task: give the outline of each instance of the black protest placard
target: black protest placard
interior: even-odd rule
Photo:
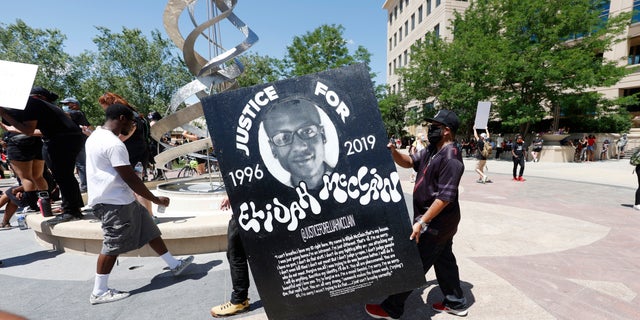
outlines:
[[[409,240],[411,227],[398,175],[388,149],[386,136],[368,72],[362,64],[214,95],[203,99],[202,104],[225,184],[256,285],[268,316],[275,319],[299,318],[303,314],[320,312],[330,306],[340,306],[415,288],[424,283],[424,275],[415,243]]]

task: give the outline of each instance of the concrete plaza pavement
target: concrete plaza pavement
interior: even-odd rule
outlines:
[[[526,163],[525,182],[511,181],[511,161],[488,160],[487,167],[492,183],[482,184],[476,182],[475,159],[465,158],[466,170],[461,182],[462,221],[454,242],[463,287],[470,304],[468,319],[640,319],[640,212],[632,209],[637,181],[627,160],[613,160],[589,163]],[[0,232],[0,259],[5,263],[0,269],[0,309],[34,319],[208,319],[210,307],[228,300],[232,288],[225,253],[198,254],[190,268],[181,277],[173,277],[159,257],[122,257],[110,276],[110,287],[131,291],[132,296],[119,302],[91,306],[88,300],[93,284],[96,256],[49,251],[36,244],[32,230],[14,229]],[[418,289],[410,296],[402,319],[455,319],[453,315],[434,313],[429,306],[442,298],[432,269],[426,276],[427,285]],[[360,303],[328,310],[324,313],[300,318],[305,319],[368,319]],[[267,319],[253,281],[250,292],[251,311],[228,319]],[[409,180],[410,170],[399,168],[403,189],[409,202],[413,185]],[[382,297],[368,301],[374,303],[382,301]]]

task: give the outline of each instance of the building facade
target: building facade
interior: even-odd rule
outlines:
[[[382,6],[387,12],[387,55],[386,78],[390,93],[398,93],[402,91],[400,79],[396,72],[398,68],[405,66],[409,63],[411,46],[418,41],[424,40],[426,33],[433,31],[445,40],[453,38],[449,28],[450,22],[454,17],[454,12],[464,12],[469,5],[469,0],[386,0]],[[603,54],[606,59],[616,61],[631,68],[640,66],[640,0],[612,0],[603,2],[603,16],[609,16],[616,15],[622,12],[636,11],[625,33],[620,36],[626,40],[620,42]],[[622,79],[615,86],[595,89],[609,99],[640,93],[640,71],[636,71]],[[640,126],[640,105],[627,107],[635,115],[634,126]],[[430,105],[430,101],[414,102],[409,103],[408,108],[419,108]],[[421,134],[424,128],[418,127],[409,129],[409,133],[413,135]]]
[[[469,5],[468,0],[385,0],[383,7],[387,12],[387,51],[386,82],[391,93],[398,93],[402,91],[400,79],[396,71],[400,68],[408,65],[410,60],[411,46],[418,41],[423,41],[427,33],[433,31],[443,39],[452,39],[452,34],[449,29],[450,22],[454,17],[454,12],[463,12]],[[426,129],[420,126],[413,127],[406,128],[411,136],[419,136],[425,133]],[[431,101],[412,101],[406,108],[421,108],[432,103]]]

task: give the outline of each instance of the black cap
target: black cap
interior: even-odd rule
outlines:
[[[46,89],[42,87],[38,86],[31,88],[30,94],[32,95],[36,94],[45,97],[48,102],[52,102],[56,101],[59,97],[57,94],[53,93]]]
[[[439,110],[433,118],[428,118],[426,122],[436,122],[441,123],[450,128],[452,132],[457,132],[459,127],[460,123],[458,116],[452,111],[442,109],[444,110]]]

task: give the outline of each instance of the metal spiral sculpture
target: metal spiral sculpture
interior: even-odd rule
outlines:
[[[195,6],[198,0],[170,0],[165,9],[163,19],[165,29],[169,36],[176,46],[182,50],[185,63],[196,79],[182,87],[173,96],[165,116],[151,128],[151,137],[160,143],[163,134],[170,131],[179,126],[186,130],[206,139],[202,139],[174,147],[164,144],[167,149],[155,157],[157,167],[165,167],[167,163],[180,156],[206,149],[212,146],[208,132],[190,124],[190,122],[204,115],[201,103],[197,102],[179,110],[178,107],[185,102],[187,98],[195,95],[200,99],[208,95],[222,92],[234,88],[236,84],[235,80],[245,69],[237,57],[252,46],[258,39],[257,35],[232,12],[238,0],[207,0],[211,10],[210,19],[201,24],[197,23],[194,12]],[[225,50],[220,43],[208,36],[204,31],[217,24],[225,18],[244,35],[244,40],[232,49]],[[205,59],[195,51],[194,46],[198,37],[204,37],[209,45],[221,53],[209,60]],[[190,19],[194,28],[185,39],[180,32],[178,24],[180,16],[185,9],[188,9]]]

